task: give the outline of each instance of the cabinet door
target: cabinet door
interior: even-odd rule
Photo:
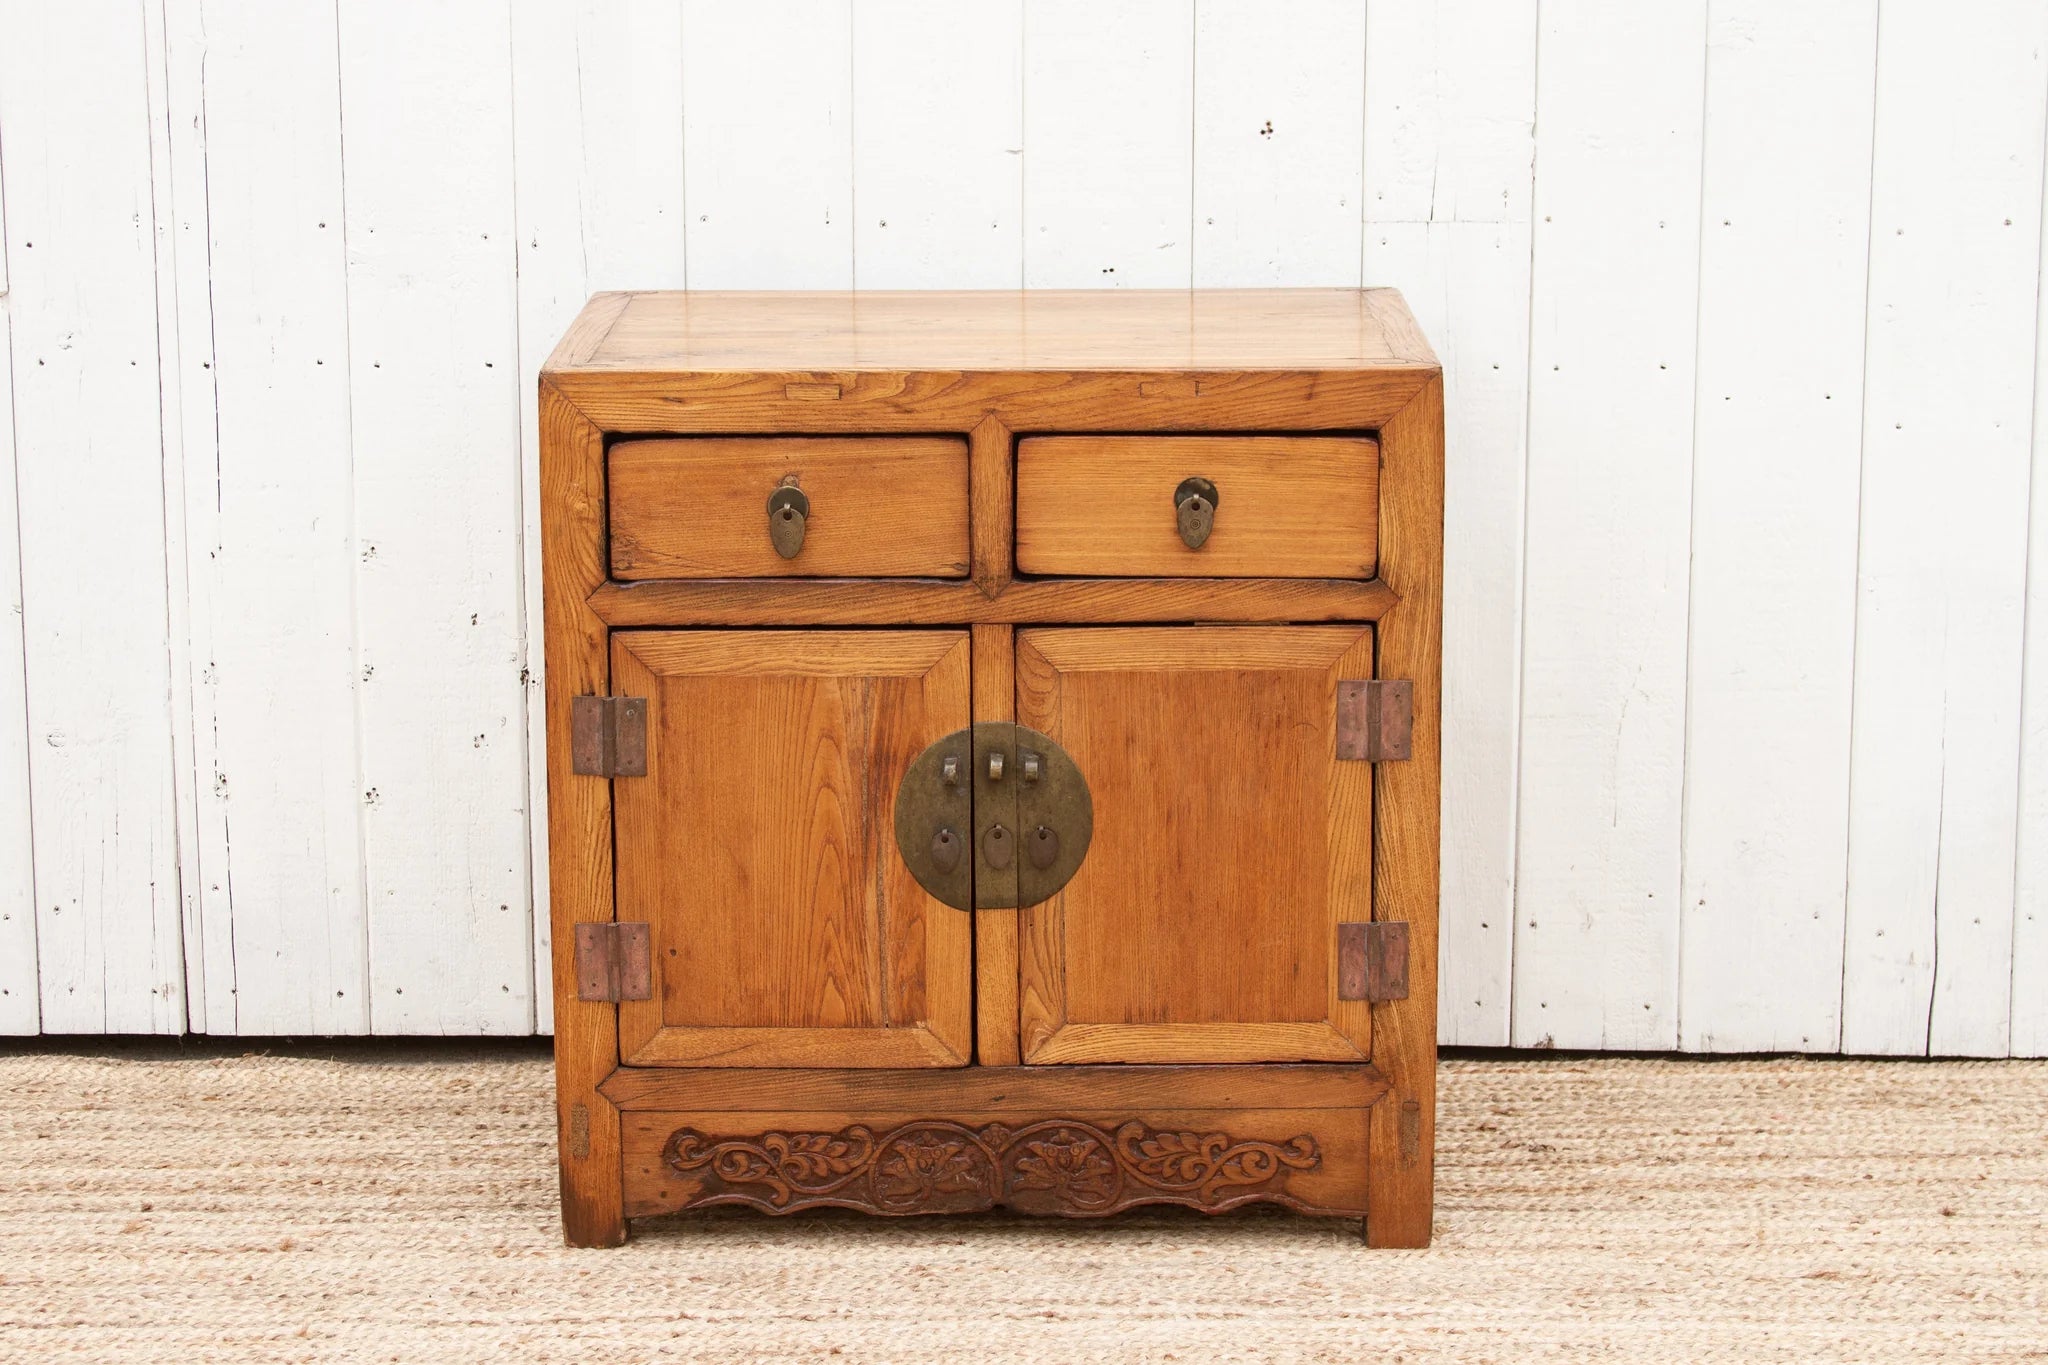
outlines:
[[[1026,1062],[1161,1062],[1356,1061],[1369,1054],[1369,1006],[1337,998],[1338,925],[1371,919],[1372,766],[1335,757],[1338,681],[1373,677],[1373,635],[1370,626],[1031,629],[1017,635],[1018,720],[1056,740],[1081,768],[1092,794],[1094,837],[1086,859],[1061,894],[1022,913],[1018,1010]]]
[[[965,631],[819,631],[620,632],[613,635],[613,693],[649,699],[646,775],[614,781],[618,919],[650,924],[654,996],[620,1005],[620,1050],[625,1063],[724,1066],[914,1067],[964,1064],[971,1051],[971,926],[969,916],[929,897],[897,855],[892,808],[904,769],[928,744],[969,724],[969,644]]]

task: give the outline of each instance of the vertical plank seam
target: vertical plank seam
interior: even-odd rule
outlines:
[[[1031,232],[1030,227],[1032,221],[1028,196],[1031,144],[1029,136],[1029,94],[1032,78],[1030,51],[1030,0],[1024,0],[1019,6],[1019,118],[1018,137],[1022,152],[1019,158],[1019,235],[1020,243],[1018,289],[1027,289],[1031,275],[1029,268]]]
[[[1541,55],[1545,5],[1539,0],[1533,31],[1532,52],[1529,235],[1525,337],[1523,442],[1522,459],[1522,505],[1516,615],[1515,721],[1508,860],[1511,871],[1508,936],[1509,961],[1506,996],[1506,1040],[1509,1048],[1521,1045],[1516,1036],[1515,1000],[1520,976],[1518,946],[1522,912],[1521,825],[1525,766],[1527,631],[1529,567],[1529,519],[1535,359],[1535,307],[1537,296],[1537,244],[1541,220],[1537,200],[1541,183],[1538,171],[1541,153],[1540,116],[1543,86]]]
[[[210,131],[206,116],[204,70],[202,64],[198,111],[201,158],[201,201],[206,223],[204,234],[207,287],[206,307],[210,357],[208,364],[212,417],[216,513],[221,498],[219,382],[213,343],[216,332],[216,302],[213,290],[211,171],[208,139]],[[230,996],[228,1008],[234,1033],[240,1034],[238,961],[233,948],[234,916],[231,801],[221,802],[223,884],[228,916],[228,961],[224,966]],[[213,779],[218,778],[219,732],[218,708],[210,704],[207,712],[212,733]],[[198,12],[203,64],[205,35],[203,5]],[[211,793],[214,784],[210,781],[201,790]]]
[[[186,1030],[207,1033],[217,1003],[208,998],[206,852],[200,833],[203,806],[214,785],[201,770],[197,739],[202,720],[200,679],[206,672],[194,654],[212,635],[199,636],[194,626],[191,502],[185,411],[187,405],[184,322],[186,304],[179,286],[177,212],[176,117],[172,107],[172,35],[167,5],[153,0],[145,22],[159,37],[165,137],[165,168],[170,181],[167,224],[152,180],[152,209],[157,242],[167,241],[172,264],[170,320],[174,330],[174,358],[167,370],[162,356],[162,314],[159,310],[160,448],[163,462],[167,613],[181,588],[185,599],[183,640],[175,626],[169,635],[174,793],[181,784],[186,792],[173,803],[176,818],[191,825],[178,831],[177,848],[186,990]],[[203,11],[194,11],[193,22],[199,27],[201,78],[194,125],[198,133],[200,200],[206,226],[200,237],[205,263],[206,352],[204,393],[210,420],[217,510],[219,486],[219,395],[212,365],[214,302],[212,290],[210,172],[206,150]],[[230,940],[232,933],[231,835],[228,808],[224,802],[219,809],[222,837],[221,885],[227,896]],[[171,383],[178,385],[179,440],[173,453],[164,393]],[[226,1008],[238,1033],[237,996],[231,983]],[[203,710],[216,741],[209,752],[217,754],[218,717],[209,706]],[[211,555],[200,561],[199,572],[210,572]],[[177,715],[182,673],[183,715]],[[226,967],[232,982],[232,954]],[[172,554],[174,540],[182,554]]]
[[[1366,285],[1364,254],[1368,246],[1369,232],[1366,221],[1369,192],[1366,174],[1369,162],[1369,143],[1371,83],[1369,59],[1371,47],[1370,38],[1371,23],[1369,17],[1361,17],[1360,72],[1360,167],[1359,188],[1360,202],[1354,215],[1358,230],[1356,283],[1362,290]]]
[[[1854,603],[1850,631],[1850,704],[1851,728],[1848,760],[1844,773],[1846,822],[1842,876],[1844,913],[1842,954],[1837,999],[1834,1052],[1843,1052],[1846,1035],[1847,988],[1852,955],[1850,933],[1854,918],[1853,878],[1855,833],[1856,699],[1863,680],[1858,662],[1863,607],[1861,590],[1865,524],[1864,493],[1868,472],[1868,409],[1874,245],[1876,237],[1875,208],[1882,87],[1882,36],[1883,8],[1880,4],[1873,17],[1870,167],[1867,175],[1864,308],[1862,357],[1857,393],[1859,408],[1856,504],[1857,522],[1853,584]]]
[[[1189,241],[1188,288],[1194,288],[1197,275],[1198,234],[1196,229],[1198,208],[1196,179],[1198,163],[1199,101],[1199,61],[1201,0],[1195,0],[1188,8],[1190,26],[1189,99],[1188,109],[1190,121],[1188,135],[1189,162],[1187,235]]]
[[[2042,362],[2042,342],[2048,331],[2043,310],[2048,301],[2048,237],[2048,82],[2044,82],[2042,171],[2044,207],[2037,229],[2036,275],[2035,380],[2030,423],[2027,501],[2029,519],[2022,579],[2020,717],[2018,743],[2020,758],[2015,797],[2016,827],[2023,832],[2026,809],[2029,660],[2031,656],[2031,614],[2026,606],[2036,593],[2033,525],[2043,430],[2044,402],[2048,402],[2048,390],[2041,381],[2048,371]],[[2015,839],[2013,888],[2014,898],[2008,955],[2008,1011],[2006,1056],[2020,1056],[2018,1041],[2020,985],[2018,970],[2021,928],[2023,921],[2021,902],[2024,836]]]
[[[688,7],[678,0],[677,20],[679,43],[677,54],[677,93],[679,200],[681,220],[677,228],[681,236],[682,273],[683,289],[689,290],[689,160],[687,152],[688,100],[687,65],[686,54],[689,42]],[[586,266],[586,289],[588,285],[588,275]]]
[[[15,409],[14,358],[11,322],[11,274],[6,267],[7,237],[5,231],[4,174],[0,174],[0,357],[5,359],[5,371],[0,377],[8,387],[8,467],[4,472],[14,491],[15,575],[21,609],[12,627],[20,641],[23,751],[22,777],[29,850],[27,877],[30,895],[26,918],[26,932],[30,948],[27,997],[37,1033],[41,1028],[39,925],[36,908],[40,902],[34,857],[34,803],[28,798],[33,789],[30,774],[33,764],[32,730],[29,719],[26,632],[25,564],[21,538],[18,417]],[[0,130],[0,166],[4,166],[4,130]]]
[[[519,645],[521,723],[517,732],[521,786],[521,850],[524,862],[524,896],[527,927],[522,939],[528,958],[523,974],[529,988],[526,1006],[526,1035],[536,1033],[538,1020],[539,958],[536,941],[536,884],[533,751],[534,661],[528,611],[529,599],[527,529],[528,510],[524,485],[525,435],[523,409],[515,377],[513,407],[518,426],[513,441],[514,562],[515,566],[514,626]],[[506,89],[512,241],[510,257],[512,270],[511,349],[516,377],[525,373],[522,321],[523,293],[520,287],[520,178],[518,171],[517,23],[511,4],[505,10],[507,49]],[[580,29],[577,34],[579,113],[581,100]],[[579,223],[581,178],[579,174]]]
[[[1678,832],[1674,979],[1672,984],[1673,1046],[1686,1049],[1686,945],[1688,920],[1688,833],[1691,810],[1689,779],[1692,758],[1697,577],[1700,397],[1705,246],[1707,234],[1707,185],[1712,73],[1712,0],[1701,0],[1702,83],[1696,211],[1693,378],[1689,419],[1688,530],[1686,621],[1681,670],[1681,722],[1678,773]]]
[[[160,982],[169,1007],[175,979],[177,1032],[189,1032],[192,991],[187,979],[184,836],[197,828],[184,819],[180,789],[190,790],[190,777],[179,781],[175,679],[180,655],[173,604],[178,585],[185,584],[185,573],[172,571],[174,525],[179,554],[183,546],[183,432],[172,441],[166,379],[176,381],[179,362],[177,321],[178,297],[174,241],[170,244],[171,268],[166,272],[163,216],[171,194],[168,58],[160,48],[152,54],[152,35],[160,45],[167,40],[164,11],[160,3],[138,6],[143,105],[143,133],[147,151],[149,207],[148,227],[153,301],[152,328],[158,384],[158,529],[161,534],[164,578],[161,603],[162,647],[166,686],[161,714],[168,757],[171,888],[178,912],[173,965],[159,961],[158,907],[164,890],[151,882],[150,962],[155,978],[148,983],[152,1029],[158,1032],[169,1011],[155,1002]],[[175,471],[180,485],[177,516],[173,516],[170,477]],[[162,97],[162,165],[159,161],[157,100]],[[106,1015],[110,1002],[102,988],[102,1025],[111,1030]],[[155,835],[151,836],[151,864],[155,865]],[[167,309],[171,332],[165,334]]]
[[[353,800],[358,868],[358,916],[362,945],[362,973],[357,986],[364,1002],[363,1025],[367,1034],[376,1034],[377,1002],[371,987],[375,946],[370,930],[371,870],[368,857],[364,809],[365,779],[362,604],[361,577],[362,557],[354,424],[357,396],[354,382],[353,293],[349,286],[350,267],[349,236],[350,214],[347,191],[346,98],[340,0],[333,5],[338,180],[343,279],[343,359],[348,399],[344,443],[348,453],[348,501],[346,511],[350,555],[349,614],[355,788]]]
[[[856,290],[859,286],[857,241],[859,217],[856,177],[857,138],[855,125],[858,103],[857,89],[858,63],[855,0],[845,0],[848,65],[846,160],[846,178],[848,193],[848,288]]]

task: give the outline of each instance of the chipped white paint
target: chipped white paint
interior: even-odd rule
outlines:
[[[540,1031],[552,1030],[546,824],[537,815],[545,809],[543,670],[537,439],[537,369],[592,291],[629,288],[679,288],[685,286],[681,14],[675,5],[590,3],[568,6],[521,2],[512,11],[519,332],[524,600],[522,630],[527,683],[527,809],[532,812],[530,854],[533,949],[537,972],[534,1015]]]
[[[1679,869],[1705,20],[1704,1],[1646,6],[1622,0],[1545,8],[1538,40],[1536,152],[1517,860],[1518,876],[1511,1039],[1520,1046],[1668,1048],[1676,1043]]]
[[[1692,554],[1678,1038],[1685,1051],[1832,1050],[1838,1041],[1847,839],[1864,294],[1869,211],[1875,12],[1864,0],[1787,5],[1771,0],[1715,3],[1709,17],[1691,525]]]
[[[1490,0],[1144,0],[1136,2],[485,0],[459,7],[345,0],[326,10],[229,0],[0,4],[0,1030],[511,1033],[548,1028],[541,748],[533,373],[589,290],[622,287],[960,287],[1394,283],[1406,291],[1448,366],[1443,1021],[1447,1043],[2048,1054],[2048,435],[2048,314],[2040,308],[2047,19],[2024,0],[1940,12],[1837,0],[1497,5]]]
[[[1536,28],[1533,7],[1522,7],[1508,23],[1492,0],[1398,0],[1368,9],[1364,181],[1367,188],[1363,279],[1400,287],[1446,365],[1446,482],[1445,587],[1443,726],[1444,949],[1440,954],[1440,1011],[1444,1035],[1475,1046],[1509,1043],[1519,711]]]
[[[2035,3],[1887,9],[1879,25],[1871,220],[1843,1037],[1849,1052],[2005,1054],[2010,1017],[2031,423],[2034,407],[2048,10]]]
[[[1023,283],[1031,288],[1186,287],[1191,279],[1194,8],[1185,0],[1130,0],[1111,6],[1094,0],[1033,0],[1025,8],[1023,31],[1024,216]]]
[[[11,368],[5,362],[11,352],[6,247],[4,144],[0,146],[0,1034],[33,1034],[39,1030],[34,884],[23,645],[23,607],[20,583]]]
[[[4,155],[13,417],[41,1026],[47,1032],[161,1032],[186,1027],[180,875],[173,791],[151,117],[142,6],[110,0],[71,5],[11,7],[0,35],[0,138]]]

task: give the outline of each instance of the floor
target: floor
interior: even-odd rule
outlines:
[[[556,1235],[547,1060],[535,1046],[382,1044],[234,1052],[155,1042],[53,1053],[45,1042],[0,1051],[0,1360],[564,1360],[1130,1361],[2048,1359],[2048,1064],[1578,1058],[1450,1059],[1443,1068],[1437,1244],[1425,1252],[1365,1252],[1350,1225],[1274,1213],[1134,1215],[1103,1224],[1039,1223],[1007,1217],[889,1222],[828,1213],[773,1220],[737,1212],[650,1222],[620,1251],[569,1251]]]

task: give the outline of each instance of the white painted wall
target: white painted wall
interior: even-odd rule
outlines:
[[[538,676],[533,372],[588,291],[626,287],[1401,286],[1437,344],[1449,374],[1443,1031],[1451,1044],[2048,1055],[2048,311],[2041,306],[2048,16],[2037,0],[1693,0],[1648,6],[1621,0],[994,0],[760,0],[341,0],[325,7],[252,0],[0,0],[0,1032],[517,1033],[548,1029]]]

